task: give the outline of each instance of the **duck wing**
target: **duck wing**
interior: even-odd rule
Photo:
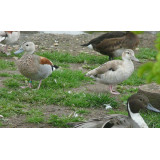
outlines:
[[[86,76],[90,76],[88,77],[93,76],[97,76],[105,73],[109,71],[116,72],[119,67],[119,66],[123,64],[123,61],[121,60],[112,60],[114,61],[110,61],[92,70],[87,73]]]
[[[105,39],[103,40],[95,46],[95,50],[99,52],[109,53],[121,48],[125,47],[125,42],[124,44],[125,40],[125,36],[121,37],[108,39]]]
[[[81,45],[83,46],[87,46],[91,44],[94,45],[96,45],[100,43],[104,40],[113,38],[117,38],[124,37],[126,34],[126,32],[117,31],[115,32],[109,32],[98,37],[93,39],[89,42],[85,44]]]
[[[116,114],[111,114],[113,115],[108,115],[102,118],[93,119],[86,122],[82,122],[75,125],[74,128],[139,128],[139,126],[133,121],[128,117],[124,115]]]

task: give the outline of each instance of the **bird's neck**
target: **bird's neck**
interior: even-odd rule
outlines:
[[[139,127],[140,125],[140,128],[148,128],[148,127],[144,120],[140,114],[141,113],[132,113],[130,109],[129,102],[128,104],[128,110],[129,116],[132,120],[138,124]]]

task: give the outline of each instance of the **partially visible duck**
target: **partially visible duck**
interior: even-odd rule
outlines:
[[[140,61],[135,57],[134,52],[134,51],[130,49],[128,49],[124,51],[122,55],[122,60],[113,60],[106,63],[100,66],[99,67],[92,70],[87,73],[86,76],[90,77],[101,83],[109,85],[110,91],[113,94],[120,94],[117,92],[112,90],[112,85],[115,85],[122,82],[127,79],[131,76],[134,70],[134,65],[132,61]]]
[[[38,89],[39,89],[41,85],[41,81],[46,78],[50,75],[51,75],[53,71],[54,71],[59,67],[53,64],[50,60],[44,57],[43,57],[36,55],[33,54],[35,50],[35,44],[32,42],[26,42],[24,43],[23,43],[21,48],[17,51],[14,53],[17,54],[22,53],[23,51],[27,52],[17,61],[18,68],[21,74],[30,79],[29,84],[30,89],[32,87],[31,82],[32,84],[32,80],[40,81],[39,84]]]
[[[6,46],[4,52],[5,53],[8,55],[10,55],[10,54],[7,50],[9,45],[15,43],[17,40],[18,42],[18,40],[20,36],[20,31],[0,31],[0,43],[5,44],[6,44]]]
[[[133,33],[129,31],[125,32],[115,31],[117,32],[109,32],[98,37],[85,44],[81,45],[82,46],[87,46],[92,49],[93,49],[98,52],[104,55],[108,55],[109,56],[109,60],[111,60],[115,57],[117,57],[121,56],[125,49],[134,49],[138,46],[139,42],[138,36]]]
[[[155,112],[160,113],[160,110],[159,110],[155,108],[149,103],[149,99],[144,95],[138,94],[134,94],[128,99],[127,106],[128,116],[123,115],[119,114],[113,114],[104,116],[106,117],[101,118],[93,119],[86,122],[83,122],[75,124],[70,124],[76,128],[148,128],[148,126],[140,114],[140,110],[147,110],[147,109]]]

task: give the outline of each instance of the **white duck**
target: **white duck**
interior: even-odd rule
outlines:
[[[5,53],[8,55],[9,55],[11,54],[7,52],[8,46],[9,45],[15,43],[17,40],[18,42],[18,40],[20,36],[20,31],[0,31],[0,43],[5,44],[6,44],[6,46],[4,52]]]
[[[33,42],[27,42],[23,43],[21,48],[17,51],[14,53],[17,54],[22,53],[23,51],[27,52],[17,61],[18,68],[21,74],[30,79],[29,84],[30,89],[32,87],[31,82],[32,84],[32,80],[40,81],[39,84],[38,89],[39,89],[41,85],[41,81],[49,76],[52,72],[58,68],[58,66],[54,65],[53,64],[51,61],[44,57],[43,57],[36,55],[33,54],[35,50],[35,46]]]
[[[110,61],[98,67],[93,70],[90,71],[85,75],[93,78],[97,81],[101,83],[109,85],[110,91],[113,94],[121,94],[117,92],[112,90],[112,85],[115,85],[122,82],[127,79],[131,76],[134,70],[134,65],[132,61],[140,61],[135,57],[134,52],[134,51],[130,49],[128,49],[124,51],[122,55],[122,60],[116,60]]]

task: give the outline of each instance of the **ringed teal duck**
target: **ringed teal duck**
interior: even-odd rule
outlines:
[[[121,56],[125,49],[134,49],[138,46],[139,42],[138,36],[133,33],[129,31],[125,32],[115,31],[117,32],[109,32],[98,37],[85,44],[81,45],[82,46],[87,46],[92,49],[93,49],[98,52],[104,55],[108,55],[109,56],[109,60],[111,60],[115,57],[117,57]]]
[[[128,49],[124,51],[122,55],[122,60],[113,60],[106,63],[90,71],[85,75],[89,77],[90,77],[101,83],[109,85],[110,91],[113,94],[119,94],[118,92],[114,91],[113,92],[112,86],[122,82],[127,79],[131,76],[134,70],[134,65],[132,61],[140,61],[135,57],[134,52],[134,51],[130,49]]]
[[[148,98],[146,96],[139,94],[134,94],[128,99],[127,106],[128,116],[123,115],[119,114],[106,115],[105,117],[101,118],[93,119],[86,122],[83,122],[75,124],[70,124],[76,128],[148,128],[148,126],[140,114],[140,110],[149,110],[160,113],[160,111],[152,106],[149,102]]]
[[[11,44],[15,43],[17,40],[18,42],[18,40],[20,36],[20,31],[0,31],[0,43],[5,44],[6,44],[6,46],[4,52],[5,53],[8,55],[9,55],[11,54],[7,52],[8,46]]]
[[[32,42],[26,42],[24,43],[23,43],[21,48],[17,51],[14,53],[17,54],[22,53],[23,51],[27,52],[17,61],[18,69],[19,70],[21,74],[30,79],[29,84],[30,89],[32,87],[31,82],[32,84],[32,80],[40,81],[39,84],[38,89],[40,88],[42,80],[48,77],[54,71],[59,67],[53,64],[50,60],[44,57],[43,57],[36,55],[33,54],[35,50],[35,44]]]

